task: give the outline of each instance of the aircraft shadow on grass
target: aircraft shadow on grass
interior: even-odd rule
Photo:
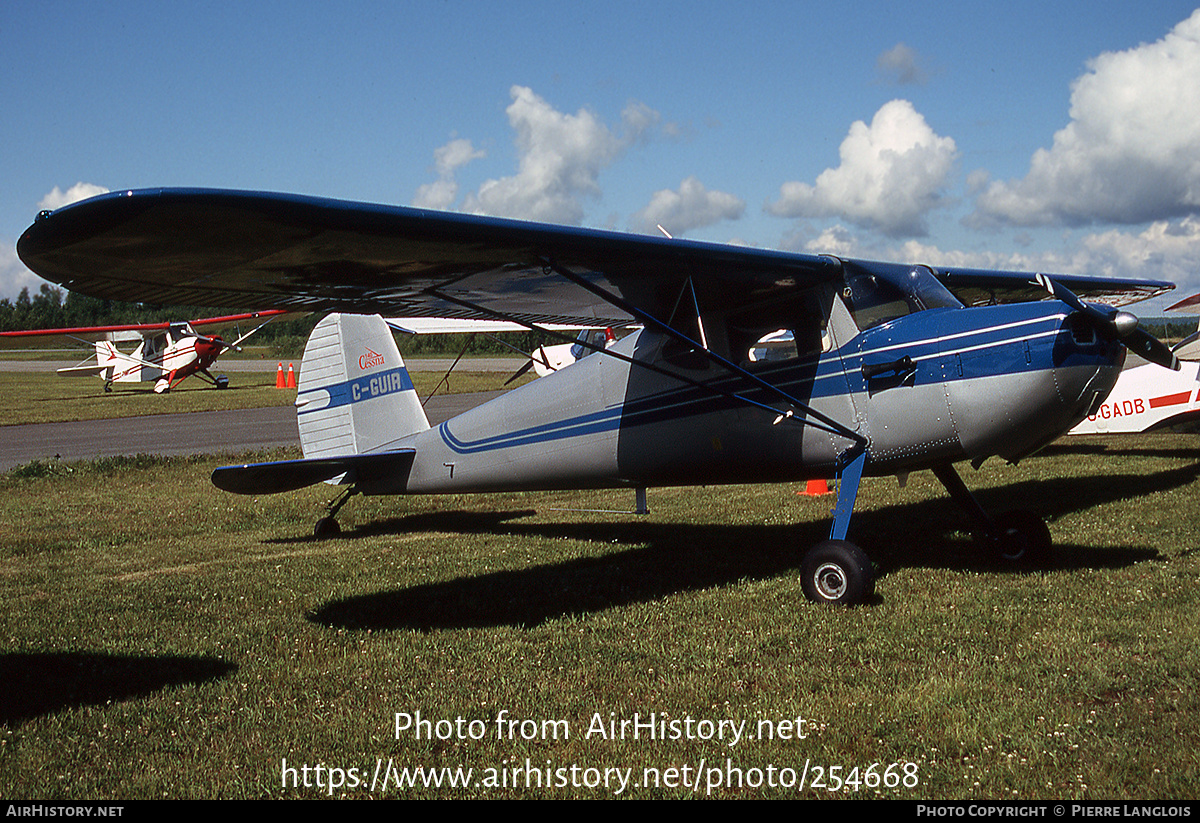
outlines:
[[[97,652],[0,653],[0,724],[15,724],[65,709],[144,697],[169,686],[207,681],[223,677],[236,669],[236,665],[215,658],[199,656],[165,656],[122,655]]]
[[[629,547],[601,555],[356,596],[328,603],[308,614],[310,621],[332,628],[429,630],[508,625],[530,627],[564,615],[590,612],[748,579],[767,579],[799,569],[803,547],[823,538],[829,524],[825,521],[777,525],[671,524],[629,519],[597,523],[521,523],[512,521],[533,512],[457,512],[414,515],[370,524],[344,535],[351,539],[362,536],[430,530],[469,535],[522,535]],[[858,538],[871,545],[880,576],[899,568],[935,568],[967,571],[1009,569],[965,535],[970,524],[951,499],[940,498],[861,511],[854,527]],[[975,493],[989,512],[1031,507],[1051,520],[1135,495],[1142,496],[1187,486],[1200,477],[1200,463],[1145,475],[1132,474],[1025,481]],[[1059,543],[1053,555],[1053,568],[1117,568],[1160,556],[1157,549]]]

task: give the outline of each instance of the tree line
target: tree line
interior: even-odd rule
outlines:
[[[90,297],[42,283],[38,293],[31,295],[28,288],[22,289],[16,300],[0,299],[0,331],[32,330],[139,324],[197,319],[236,313],[228,309],[205,307],[185,307],[123,302]],[[465,354],[515,354],[513,348],[526,353],[542,344],[563,342],[558,338],[547,338],[536,332],[506,334],[498,337],[480,334],[426,335],[414,336],[398,333],[397,341],[402,353],[448,355]],[[310,333],[321,315],[312,314],[298,319],[269,322],[247,344],[268,347],[281,356],[299,356]],[[246,325],[240,332],[248,332],[253,325]]]

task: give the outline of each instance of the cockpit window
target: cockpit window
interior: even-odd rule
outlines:
[[[961,303],[935,278],[930,270],[922,266],[916,266],[904,273],[859,271],[847,274],[843,297],[859,329],[865,330],[918,311],[942,307],[961,307]]]
[[[592,344],[584,345],[580,342],[573,344],[570,350],[572,358],[577,361],[594,353],[600,348],[604,348],[606,344],[606,331],[602,329],[582,330],[577,337],[577,341],[581,341]]]

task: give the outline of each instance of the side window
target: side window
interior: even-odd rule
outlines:
[[[808,292],[791,298],[741,311],[727,321],[727,332],[731,351],[735,361],[748,366],[812,357],[830,349],[832,344],[826,328],[828,300],[814,292]]]

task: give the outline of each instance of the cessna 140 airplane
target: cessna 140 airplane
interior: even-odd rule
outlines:
[[[72,290],[100,297],[195,305],[330,312],[314,329],[303,358],[296,401],[303,459],[219,468],[212,481],[223,490],[249,494],[281,492],[324,481],[348,487],[317,526],[318,534],[337,532],[334,515],[353,494],[455,493],[481,491],[773,482],[840,476],[830,539],[807,551],[801,563],[803,591],[814,601],[853,604],[873,597],[875,572],[865,553],[846,539],[861,478],[930,469],[970,515],[983,545],[1014,561],[1035,559],[1050,551],[1050,532],[1037,514],[1019,512],[993,517],[981,508],[953,467],[959,460],[980,463],[994,454],[1014,463],[1066,432],[1108,396],[1129,349],[1162,366],[1178,368],[1174,355],[1117,305],[1163,293],[1172,283],[888,264],[278,194],[166,189],[110,193],[39,215],[17,244],[20,257],[33,271]],[[382,316],[495,318],[535,329],[542,323],[643,327],[612,346],[431,428]],[[783,329],[794,333],[785,355],[752,361],[750,351]]]
[[[0,343],[10,344],[42,337],[65,337],[93,344],[95,362],[57,369],[61,376],[99,376],[104,382],[104,391],[110,392],[114,383],[155,382],[155,393],[167,392],[188,376],[196,375],[217,388],[225,388],[228,380],[223,376],[213,376],[208,369],[225,350],[238,348],[249,336],[275,317],[290,313],[281,309],[187,321],[0,332]],[[232,343],[226,343],[219,335],[203,335],[196,331],[197,326],[227,326],[252,320],[263,320],[261,324]],[[138,346],[128,354],[119,350],[115,344],[124,340],[138,340]]]

